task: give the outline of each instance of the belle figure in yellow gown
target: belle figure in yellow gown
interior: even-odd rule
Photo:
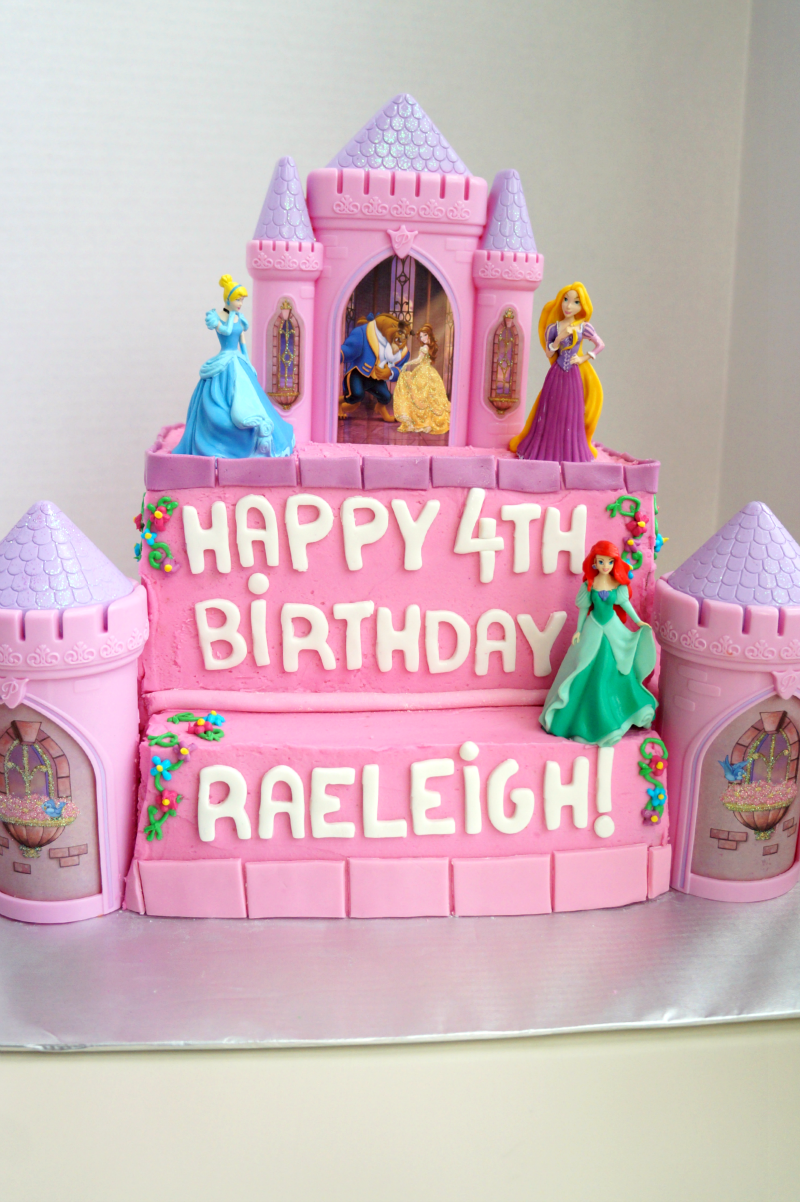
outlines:
[[[438,348],[431,325],[425,323],[419,331],[420,352],[418,356],[405,364],[396,383],[393,395],[393,411],[401,432],[442,434],[449,432],[450,418],[450,404],[442,378],[434,366]]]

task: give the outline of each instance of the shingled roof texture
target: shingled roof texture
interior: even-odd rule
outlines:
[[[800,605],[800,547],[767,506],[759,502],[750,502],[697,551],[669,576],[671,588],[698,598],[719,600],[742,605]]]
[[[106,604],[131,592],[134,586],[52,502],[42,501],[33,505],[0,543],[0,609],[60,609],[97,604]]]
[[[488,220],[480,244],[482,249],[489,250],[527,252],[535,255],[536,247],[520,177],[516,170],[508,169],[497,173],[488,200]]]
[[[314,241],[314,236],[300,179],[295,162],[289,155],[278,160],[271,179],[254,234],[254,240],[289,241]]]
[[[329,163],[328,167],[393,170],[468,175],[469,170],[434,124],[410,94],[398,94],[379,111]]]

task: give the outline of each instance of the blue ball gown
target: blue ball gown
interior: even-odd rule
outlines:
[[[273,457],[289,456],[293,451],[295,443],[293,426],[280,416],[261,387],[248,357],[242,334],[248,329],[248,322],[239,314],[231,313],[224,324],[215,310],[206,313],[206,324],[211,329],[216,328],[221,348],[220,352],[201,366],[199,383],[191,396],[184,433],[172,453],[226,458]]]

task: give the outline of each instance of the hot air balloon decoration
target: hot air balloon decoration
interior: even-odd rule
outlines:
[[[785,712],[763,713],[753,736],[744,749],[740,741],[733,750],[734,763],[728,755],[720,763],[728,783],[721,800],[726,809],[732,812],[740,824],[754,833],[757,840],[770,840],[777,826],[795,799],[797,792],[797,760],[794,756],[790,733],[794,729]]]
[[[0,795],[0,819],[11,837],[18,843],[22,856],[26,858],[38,858],[42,848],[54,842],[78,816],[78,810],[70,795],[69,764],[60,747],[41,728],[41,723],[14,721],[8,728],[0,741],[3,757],[3,791]]]

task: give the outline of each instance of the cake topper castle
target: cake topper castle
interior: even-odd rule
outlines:
[[[253,282],[252,359],[261,387],[293,428],[298,447],[311,441],[466,446],[506,449],[524,420],[533,295],[542,278],[543,259],[537,251],[520,178],[516,170],[500,170],[490,191],[485,180],[474,176],[412,96],[401,93],[385,105],[326,166],[309,173],[306,198],[293,160],[285,156],[276,165],[245,261]]]

